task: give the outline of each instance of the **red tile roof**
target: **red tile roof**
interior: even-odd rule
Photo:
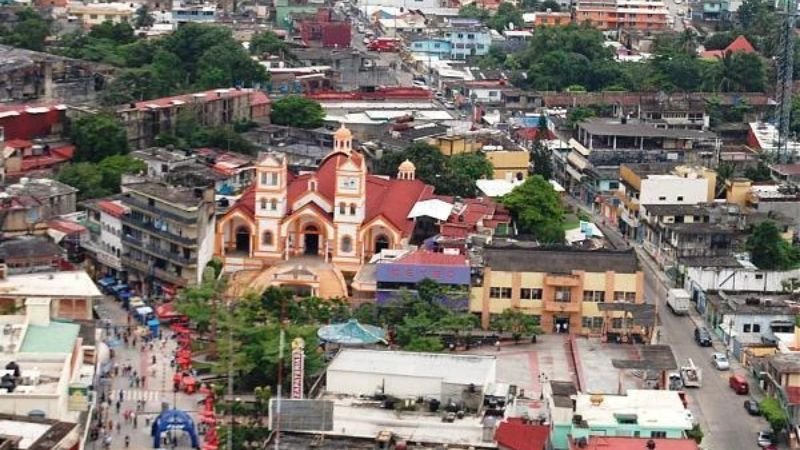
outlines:
[[[713,50],[705,51],[700,54],[700,58],[707,59],[722,58],[727,53],[755,53],[756,51],[749,41],[742,35],[740,35],[730,44],[724,50]]]
[[[120,204],[113,201],[105,200],[101,200],[97,202],[98,208],[102,211],[114,217],[120,218],[121,217],[128,212],[128,208]]]
[[[56,219],[49,222],[47,227],[63,232],[67,234],[80,233],[87,231],[86,227],[80,224],[73,222],[65,220]]]
[[[256,106],[267,105],[271,103],[271,101],[267,95],[263,92],[259,91],[255,91],[251,98],[251,105]]]
[[[417,250],[406,255],[396,260],[395,262],[401,264],[439,265],[448,266],[463,266],[468,265],[468,259],[465,255],[457,254],[456,255],[437,252],[433,252],[425,250]]]
[[[539,132],[538,127],[528,127],[516,130],[515,135],[520,139],[531,141],[537,139]],[[553,133],[548,129],[545,134],[544,139],[554,139],[555,137]]]
[[[576,450],[580,448],[582,450],[645,450],[647,442],[651,439],[647,438],[625,437],[613,437],[591,436],[588,441],[588,446],[584,447],[578,447],[573,441],[570,448]],[[652,440],[655,442],[657,450],[698,450],[698,445],[693,439],[680,439],[661,438]]]
[[[154,107],[159,108],[171,107],[177,105],[189,103],[203,103],[215,100],[222,97],[231,98],[254,95],[254,100],[264,101],[255,95],[260,92],[247,89],[242,89],[228,88],[226,89],[217,89],[200,92],[179,95],[136,102],[135,109],[142,110],[148,110]]]
[[[23,139],[11,139],[5,141],[4,145],[11,148],[18,149],[23,149],[31,147],[33,144],[31,141]]]
[[[499,445],[510,450],[544,450],[547,444],[550,430],[548,426],[526,424],[520,419],[510,419],[500,423],[495,434],[495,439]]]
[[[74,155],[75,147],[71,145],[65,145],[60,147],[51,148],[49,155],[34,156],[24,157],[21,166],[21,171],[24,172],[35,170],[50,168],[57,165],[71,160]]]

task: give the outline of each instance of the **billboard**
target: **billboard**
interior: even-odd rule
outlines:
[[[277,399],[272,398],[269,406],[270,430],[274,430],[277,424],[280,423],[280,431],[333,431],[333,416],[334,406],[333,401],[327,400],[295,399],[282,399],[280,403],[280,413],[278,413]]]

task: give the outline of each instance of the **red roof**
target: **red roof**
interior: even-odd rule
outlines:
[[[23,139],[11,139],[5,141],[4,145],[11,148],[18,149],[23,149],[31,147],[33,145],[31,141]]]
[[[255,91],[251,98],[251,105],[256,106],[267,105],[271,103],[269,97],[263,92],[259,91]]]
[[[382,216],[393,226],[405,234],[409,234],[413,228],[413,220],[406,218],[416,201],[433,192],[431,187],[418,180],[406,180],[388,179],[368,174],[366,180],[366,200],[365,223]],[[363,163],[363,156],[357,152],[346,153],[342,152],[332,152],[322,161],[315,174],[305,174],[295,177],[290,172],[287,193],[287,200],[290,205],[308,192],[308,182],[313,176],[317,181],[317,193],[330,204],[334,204],[336,185],[336,169],[350,160],[359,168]],[[254,188],[249,188],[230,210],[238,209],[250,217],[254,217],[255,207],[255,195]]]
[[[189,103],[203,103],[221,98],[230,98],[254,95],[253,101],[264,101],[259,97],[254,96],[260,92],[246,89],[226,88],[228,89],[217,89],[200,92],[148,100],[137,102],[135,104],[135,109],[142,110],[149,110],[153,108],[164,108]]]
[[[120,204],[113,201],[106,200],[102,200],[97,203],[98,208],[102,211],[114,217],[120,218],[121,217],[128,212],[128,208]]]
[[[439,252],[433,252],[425,250],[417,250],[406,255],[396,260],[395,263],[402,264],[439,265],[448,266],[464,266],[468,265],[468,259],[465,255],[457,254],[447,254]]]
[[[87,231],[86,227],[78,223],[65,220],[56,219],[49,222],[47,227],[52,228],[67,234],[80,233]]]
[[[539,132],[539,127],[528,127],[516,130],[515,135],[520,139],[531,141],[537,139]],[[555,138],[554,134],[548,129],[545,134],[546,135],[542,138],[550,140]]]
[[[587,447],[578,447],[573,440],[570,448],[575,450],[579,449],[584,450],[645,450],[647,442],[651,440],[655,442],[655,448],[658,450],[699,450],[698,444],[692,439],[664,438],[655,439],[635,437],[615,437],[593,436],[589,438]]]
[[[75,147],[71,145],[65,145],[49,149],[51,154],[38,156],[27,156],[22,159],[21,168],[21,172],[50,168],[57,165],[71,160],[74,155]]]
[[[495,439],[499,445],[510,450],[544,450],[547,444],[550,430],[548,426],[536,425],[523,423],[522,419],[510,419],[500,423],[495,434]]]
[[[756,51],[749,41],[742,35],[740,35],[723,50],[711,50],[702,52],[700,57],[704,59],[722,58],[727,52],[734,53],[755,53]]]
[[[345,92],[332,91],[326,92],[319,92],[306,95],[309,98],[321,101],[352,100],[361,100],[414,99],[430,99],[433,93],[428,89],[417,87],[406,87],[398,86],[396,87],[385,87],[379,88],[372,92],[361,92],[357,91]]]

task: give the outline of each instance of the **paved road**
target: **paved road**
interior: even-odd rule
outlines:
[[[202,398],[197,394],[190,396],[183,393],[174,393],[172,389],[172,376],[174,372],[170,364],[176,348],[175,342],[168,338],[169,334],[168,330],[162,330],[165,337],[163,348],[157,340],[152,349],[142,345],[141,338],[137,342],[137,346],[125,345],[122,339],[114,339],[119,345],[114,347],[116,364],[120,369],[120,374],[110,379],[110,384],[104,384],[107,399],[111,400],[110,405],[105,406],[106,416],[104,422],[112,421],[113,425],[111,449],[124,449],[125,436],[130,437],[130,449],[140,450],[153,448],[148,422],[154,419],[161,411],[164,404],[187,411],[196,419],[196,415],[191,413],[198,409],[196,402]],[[96,307],[99,316],[110,321],[122,331],[129,325],[127,313],[113,298],[106,297]],[[145,373],[144,384],[135,385],[130,382],[132,377],[121,373],[121,368],[128,365],[140,376]],[[144,402],[137,416],[135,426],[133,420],[125,420],[124,416],[125,410],[136,411],[138,401]],[[188,437],[181,437],[177,449],[190,449]],[[102,439],[87,445],[89,449],[102,448]],[[122,401],[117,412],[116,403],[120,396],[122,390]],[[156,365],[152,364],[152,356],[156,355]],[[116,426],[120,424],[118,432]]]
[[[679,365],[684,365],[689,357],[703,370],[703,386],[699,389],[688,390],[689,406],[705,434],[702,447],[711,450],[745,450],[756,449],[756,435],[758,431],[769,428],[762,418],[749,416],[743,408],[743,401],[749,397],[736,395],[728,386],[727,382],[730,372],[721,372],[712,367],[710,360],[714,349],[700,347],[695,344],[693,337],[695,321],[700,324],[701,320],[694,309],[691,316],[678,317],[672,314],[666,306],[666,295],[670,280],[657,268],[655,262],[637,245],[633,245],[639,255],[645,275],[645,297],[648,302],[656,304],[659,312],[660,343],[671,346]],[[624,247],[620,233],[611,227],[600,225],[601,229],[612,244],[619,248]],[[571,197],[566,197],[569,204],[578,206],[586,212],[592,215],[597,223],[601,223],[601,219],[588,208],[578,203]],[[715,336],[714,345],[715,350],[724,352],[724,346]],[[732,370],[741,373],[746,373],[737,362],[732,361]]]
[[[372,52],[368,51],[363,41],[365,37],[363,33],[358,33],[356,24],[360,22],[369,28],[368,24],[364,20],[362,16],[352,17],[353,22],[351,47],[377,57],[375,62],[378,67],[389,68],[390,72],[393,76],[396,85],[401,86],[412,86],[413,74],[405,70],[398,52]]]
[[[672,28],[679,32],[683,31],[685,28],[685,20],[689,21],[688,0],[664,0],[665,5],[669,11],[669,15],[674,21]],[[679,15],[679,11],[683,13],[683,16]]]

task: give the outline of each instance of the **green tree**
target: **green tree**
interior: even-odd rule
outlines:
[[[687,438],[693,439],[697,444],[701,443],[704,437],[704,433],[698,424],[694,424],[691,430],[686,431]]]
[[[441,352],[444,348],[444,347],[441,341],[438,337],[425,337],[415,336],[402,349],[406,351],[419,352]]]
[[[149,9],[147,5],[143,4],[137,9],[135,13],[134,24],[135,28],[139,29],[144,28],[148,28],[152,26],[155,22],[155,20],[151,14]]]
[[[219,279],[215,276],[213,268],[207,267],[204,270],[202,282],[197,285],[185,288],[180,291],[177,299],[176,306],[177,311],[187,316],[201,334],[210,330],[215,316],[218,313],[215,302],[219,300],[226,286],[225,281]]]
[[[766,221],[754,227],[746,242],[745,247],[751,254],[751,260],[759,269],[766,270],[786,270],[796,267],[800,262],[800,250],[796,249],[792,245],[782,238],[780,229],[772,221]]]
[[[485,24],[499,32],[501,32],[508,28],[510,25],[517,29],[522,27],[524,23],[521,11],[516,8],[512,3],[502,2],[498,7],[494,15],[487,19]]]
[[[285,125],[307,129],[320,127],[324,123],[325,113],[320,104],[314,101],[301,96],[293,95],[281,98],[272,104],[272,113],[271,115],[273,123],[280,125]]]
[[[441,193],[466,197],[474,197],[479,193],[476,184],[476,180],[483,179],[492,179],[493,173],[493,166],[484,153],[480,152],[463,153],[452,156],[447,159],[447,170],[443,182],[448,186],[447,190],[439,188],[436,190]]]
[[[567,113],[567,123],[568,127],[572,129],[576,129],[579,123],[583,121],[596,115],[594,111],[590,108],[584,107],[577,107],[569,109]]]
[[[561,12],[561,5],[557,1],[553,0],[545,0],[539,4],[537,10],[542,11]]]
[[[531,161],[533,164],[533,170],[534,174],[538,175],[547,180],[553,179],[552,152],[545,144],[537,140],[534,144],[531,153]]]
[[[198,61],[198,68],[196,84],[199,89],[209,89],[221,87],[240,86],[254,86],[269,80],[269,75],[264,67],[256,61],[254,61],[236,41],[228,39],[204,51]]]
[[[132,26],[126,22],[115,23],[108,20],[92,27],[88,35],[88,39],[108,40],[118,45],[130,43],[135,40],[134,31]]]
[[[0,24],[0,42],[4,44],[36,51],[44,51],[47,37],[51,34],[51,21],[43,17],[32,8],[25,8],[16,12],[16,21],[10,28]]]
[[[534,336],[542,333],[539,324],[538,317],[527,314],[515,308],[510,308],[504,310],[501,314],[493,316],[490,321],[490,325],[493,330],[501,333],[508,332],[512,334],[512,338],[518,342],[523,336],[528,335]]]
[[[768,421],[774,433],[780,433],[784,431],[789,424],[789,420],[785,410],[777,399],[771,397],[767,397],[762,400],[759,405],[759,408],[763,416]]]
[[[732,43],[736,37],[735,33],[731,32],[719,32],[708,35],[703,42],[704,47],[708,50],[722,50]]]
[[[707,77],[714,82],[713,88],[715,91],[728,92],[756,92],[763,91],[765,87],[766,77],[766,68],[762,59],[759,55],[739,52],[726,52],[721,58],[710,66],[707,71]]]
[[[114,193],[104,185],[102,175],[97,169],[97,165],[89,162],[72,163],[61,168],[57,175],[57,180],[68,185],[78,189],[78,197],[80,200],[105,197]]]
[[[128,149],[128,144],[126,131],[118,121],[112,116],[104,114],[87,114],[70,123],[69,127],[70,137],[76,148],[74,158],[75,162],[97,162],[108,156],[127,153]]]
[[[528,178],[511,192],[502,198],[502,203],[509,209],[520,232],[532,234],[541,242],[550,243],[561,243],[565,240],[563,227],[564,219],[564,211],[559,197],[549,182],[539,175],[535,175]]]
[[[481,7],[474,3],[463,6],[459,10],[459,16],[461,17],[475,19],[485,22],[489,18],[490,14],[489,11]]]
[[[273,32],[271,31],[264,31],[255,34],[251,39],[249,45],[249,50],[252,55],[263,55],[265,54],[281,56],[285,58],[293,59],[293,55],[289,50],[286,42]]]

